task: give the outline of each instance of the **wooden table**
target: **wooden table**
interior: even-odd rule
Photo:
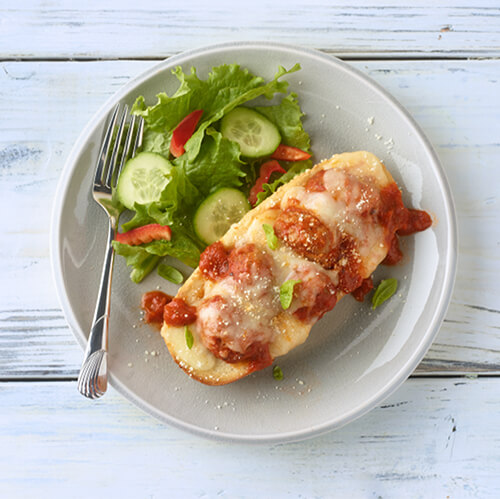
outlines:
[[[393,2],[275,1],[254,0],[243,7],[228,1],[145,1],[95,2],[7,0],[0,4],[0,206],[1,219],[0,276],[0,498],[88,497],[355,497],[500,497],[500,141],[500,60],[500,10],[498,1],[469,2],[457,1],[410,3]],[[164,425],[140,411],[111,389],[104,399],[92,403],[77,394],[76,379],[82,355],[65,321],[52,282],[48,246],[52,199],[65,159],[80,131],[103,102],[132,77],[172,54],[202,45],[231,40],[272,40],[316,48],[343,58],[381,84],[411,112],[436,148],[454,192],[459,222],[459,268],[452,301],[438,337],[413,376],[380,407],[343,429],[310,441],[286,445],[250,446],[209,441]]]

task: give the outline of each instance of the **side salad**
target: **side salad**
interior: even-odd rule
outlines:
[[[179,87],[172,96],[160,92],[156,105],[147,106],[142,96],[136,100],[131,112],[143,117],[145,122],[141,152],[127,162],[121,174],[113,196],[114,202],[119,208],[131,210],[133,217],[122,225],[122,231],[113,243],[116,252],[126,258],[126,263],[132,268],[131,279],[138,283],[159,264],[159,275],[175,282],[179,280],[179,273],[160,262],[165,255],[177,258],[189,266],[197,267],[202,249],[219,238],[252,207],[257,205],[296,175],[311,167],[310,139],[302,124],[303,115],[295,93],[288,91],[288,83],[281,78],[300,69],[298,63],[289,70],[280,67],[272,80],[268,82],[235,64],[214,67],[206,80],[199,79],[194,68],[186,75],[179,66],[173,72],[179,81]],[[254,106],[252,101],[260,97],[280,98],[278,105]]]

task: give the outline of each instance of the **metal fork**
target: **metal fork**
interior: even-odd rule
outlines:
[[[112,204],[112,190],[116,185],[121,170],[129,154],[132,158],[141,145],[144,126],[143,118],[133,116],[130,122],[128,130],[125,135],[125,130],[128,119],[128,106],[125,106],[120,114],[120,104],[117,104],[111,114],[108,126],[104,134],[101,148],[97,162],[92,189],[93,197],[107,213],[109,218],[109,226],[107,246],[97,301],[93,320],[83,361],[78,380],[78,389],[82,395],[92,399],[98,398],[106,392],[107,386],[107,353],[111,287],[114,258],[114,252],[112,244],[117,230],[120,211]],[[129,153],[133,142],[132,153]],[[126,139],[122,145],[124,134]]]

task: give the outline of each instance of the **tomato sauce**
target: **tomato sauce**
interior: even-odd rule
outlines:
[[[362,278],[360,274],[360,260],[357,251],[357,247],[355,241],[351,236],[344,234],[342,237],[338,250],[338,254],[333,266],[338,272],[339,282],[338,287],[342,292],[346,294],[350,293],[359,287],[362,283]]]
[[[432,225],[432,220],[428,213],[422,210],[409,209],[411,210],[407,210],[406,219],[402,222],[401,222],[397,230],[397,235],[410,235],[416,232],[422,231],[426,229]]]
[[[229,269],[229,263],[228,261],[229,253],[220,241],[217,241],[205,249],[201,254],[199,266],[200,270],[205,277],[213,281],[224,278],[227,274]]]
[[[164,307],[174,298],[160,291],[151,291],[143,294],[141,301],[141,309],[145,312],[144,319],[145,323],[154,323],[161,324],[163,320],[163,315]]]
[[[315,282],[310,284],[306,282],[305,286],[312,286],[318,291],[314,299],[313,303],[308,306],[301,307],[294,312],[294,315],[303,322],[309,322],[318,320],[327,312],[333,309],[337,302],[336,289],[332,282],[325,276],[324,277],[321,282]],[[299,283],[294,291],[299,295],[303,292],[302,289],[303,283]]]
[[[234,363],[246,361],[251,361],[251,372],[253,372],[264,368],[272,364],[272,358],[269,351],[269,344],[265,344],[258,342],[253,343],[243,352],[237,352],[232,350],[224,344],[223,338],[214,338],[214,342],[209,350],[218,358],[228,363]]]
[[[373,288],[374,287],[372,277],[370,276],[362,281],[362,283],[358,288],[351,292],[352,296],[358,301],[363,302],[365,297]]]
[[[254,372],[265,368],[272,365],[273,359],[271,356],[269,348],[269,344],[255,344],[254,350],[251,357],[249,357],[250,363],[250,372]]]
[[[179,327],[191,324],[195,322],[197,317],[196,308],[189,305],[181,298],[175,298],[165,306],[163,312],[163,319],[166,324],[172,326]]]
[[[323,170],[317,173],[311,177],[305,185],[305,189],[309,192],[325,192],[326,188],[324,184],[324,177],[325,171]]]
[[[420,210],[408,209],[404,206],[400,190],[394,182],[381,190],[381,208],[378,214],[378,222],[386,227],[386,241],[389,247],[387,256],[382,263],[386,265],[394,265],[400,262],[403,256],[397,235],[410,235],[426,229],[432,225],[432,220],[427,212]]]
[[[392,234],[391,240],[390,240],[388,252],[385,258],[382,263],[385,265],[395,265],[400,262],[403,257],[403,254],[400,248],[399,240],[396,234]]]

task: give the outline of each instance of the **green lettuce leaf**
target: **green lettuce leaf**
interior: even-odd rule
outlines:
[[[310,139],[308,133],[304,130],[302,122],[303,113],[300,108],[296,93],[291,93],[283,98],[280,104],[274,106],[256,107],[256,110],[265,116],[277,126],[282,138],[282,143],[291,146],[299,148],[310,153]]]
[[[240,151],[237,144],[222,137],[221,133],[212,128],[206,130],[206,136],[201,146],[200,151],[195,161],[191,161],[185,153],[173,162],[177,167],[183,169],[189,181],[206,197],[208,194],[221,187],[239,187],[243,184],[242,179],[247,175],[243,169],[244,163],[240,158]]]
[[[236,64],[216,66],[209,74],[207,80],[198,79],[195,68],[191,68],[190,74],[185,74],[179,66],[173,72],[180,82],[180,86],[173,96],[169,98],[166,93],[158,93],[156,105],[147,108],[143,96],[137,99],[132,109],[133,113],[143,116],[147,126],[144,133],[144,150],[159,152],[167,155],[172,132],[181,120],[194,110],[203,109],[203,115],[196,131],[185,145],[186,153],[190,161],[194,161],[200,151],[206,129],[213,123],[219,120],[232,109],[260,96],[270,99],[277,93],[285,93],[288,87],[288,82],[278,80],[284,76],[300,69],[298,64],[288,70],[280,66],[272,81],[265,83],[262,77],[255,76]]]
[[[192,227],[191,218],[194,207],[192,203],[203,197],[198,189],[191,183],[182,167],[172,166],[170,178],[159,200],[151,203],[134,205],[134,215],[131,220],[122,224],[122,228],[125,232],[134,228],[154,223],[169,225],[172,230],[172,239],[168,241],[154,241],[150,243],[134,246],[113,242],[116,253],[126,258],[127,265],[132,267],[131,278],[134,282],[139,282],[154,269],[160,258],[167,255],[178,259],[190,266],[197,267],[202,247],[196,237]]]
[[[136,246],[132,246],[113,241],[113,246],[117,254],[125,257],[127,266],[132,267],[131,278],[134,282],[140,282],[154,269],[162,257],[169,256],[179,259],[184,263],[195,268],[198,264],[201,252],[201,248],[199,243],[191,238],[188,232],[182,226],[172,226],[172,239],[169,241],[160,240]]]
[[[115,252],[125,258],[127,266],[132,267],[131,277],[132,281],[137,283],[141,281],[151,272],[161,258],[150,253],[142,246],[132,246],[114,241],[112,242]]]

